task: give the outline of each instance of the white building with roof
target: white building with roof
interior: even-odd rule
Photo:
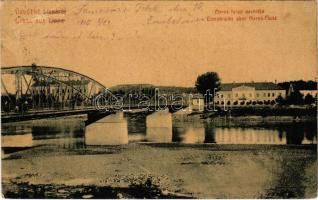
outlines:
[[[286,98],[286,91],[280,87],[276,84],[271,82],[250,82],[248,83],[229,83],[221,84],[220,89],[216,94],[214,98],[215,105],[247,105],[268,104],[275,104],[275,99],[279,96]]]

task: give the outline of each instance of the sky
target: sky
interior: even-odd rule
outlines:
[[[147,83],[157,85],[184,86],[193,87],[198,75],[210,71],[218,72],[222,82],[276,81],[295,80],[301,79],[308,80],[314,80],[317,76],[316,63],[316,5],[314,1],[231,1],[227,2],[215,1],[192,2],[184,1],[139,2],[125,1],[92,1],[88,3],[79,1],[37,2],[15,1],[11,2],[1,2],[1,23],[3,27],[1,31],[1,67],[29,65],[35,63],[40,66],[54,66],[72,70],[87,75],[109,87],[120,84]],[[249,17],[275,16],[277,20],[264,20],[258,21],[250,20]],[[44,10],[66,10],[66,14],[47,15]],[[234,21],[207,21],[208,16],[212,18],[223,18],[232,17]],[[244,14],[248,10],[264,10],[264,14]],[[64,23],[50,24],[51,19],[65,19]],[[246,21],[235,21],[236,17],[247,17]],[[171,19],[184,21],[181,23],[171,24]],[[231,10],[238,11],[243,10],[243,14],[232,14]],[[41,10],[38,14],[26,13],[32,10]],[[45,23],[34,24],[38,20],[45,19]],[[25,23],[23,20],[32,22],[32,24]],[[200,18],[201,22],[194,22]]]

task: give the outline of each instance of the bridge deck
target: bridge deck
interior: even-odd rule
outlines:
[[[113,112],[112,110],[107,111],[99,110],[94,107],[87,107],[85,108],[72,109],[56,110],[45,109],[41,110],[27,110],[29,111],[23,113],[19,112],[20,113],[12,112],[2,112],[1,115],[1,119],[2,123],[21,121],[31,120],[38,119],[48,118],[64,116],[76,115],[85,114],[102,113],[106,114],[107,113],[109,114]],[[134,109],[142,109],[142,108],[134,106],[126,106],[121,109],[122,111],[126,111]],[[154,110],[159,107],[157,106],[151,105],[153,106],[143,107],[145,108],[149,108],[149,111]],[[170,112],[176,112],[173,110],[171,110],[172,105],[167,105],[167,108],[169,108]],[[186,106],[181,107],[185,109]]]
[[[86,114],[90,112],[96,112],[98,111],[94,108],[95,109],[85,109],[65,110],[61,111],[51,110],[35,111],[24,113],[2,113],[1,115],[1,119],[2,123],[17,121],[21,121],[37,119],[47,118],[63,116],[73,115]]]

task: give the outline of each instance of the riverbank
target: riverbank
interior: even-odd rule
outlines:
[[[2,160],[2,177],[3,193],[5,197],[18,198],[70,198],[179,198],[278,198],[312,198],[316,196],[317,185],[316,174],[317,158],[316,145],[226,145],[204,144],[179,144],[173,143],[167,144],[137,143],[133,144],[112,146],[90,146],[80,149],[57,148],[53,146],[40,146],[12,153]]]
[[[317,117],[317,107],[315,106],[240,106],[242,107],[237,107],[227,108],[225,112],[223,108],[219,108],[220,112],[219,113],[220,115],[239,116],[260,116],[264,117],[269,116],[283,116],[304,117]]]
[[[291,116],[271,115],[267,116],[255,115],[240,115],[242,116],[234,115],[219,115],[215,113],[210,113],[196,112],[189,114],[180,112],[173,115],[173,120],[176,122],[202,122],[202,121],[210,123],[217,127],[248,127],[267,126],[286,125],[306,123],[315,124],[317,125],[317,116],[304,115],[296,116]]]
[[[291,126],[291,125],[295,126],[303,124],[307,124],[315,126],[317,126],[317,118],[315,117],[307,116],[303,116],[295,118],[296,117],[290,116],[237,116],[232,117],[228,116],[211,116],[213,117],[209,117],[205,118],[205,121],[212,123],[217,127],[263,127],[270,126],[274,127],[287,126]]]
[[[282,117],[305,118],[317,118],[317,106],[236,106],[234,107],[216,107],[210,111],[194,111],[190,112],[179,111],[178,113],[183,114],[181,113],[186,113],[190,115],[195,115],[202,114],[206,117],[220,117],[218,116],[227,117],[239,117],[250,116],[273,117]]]

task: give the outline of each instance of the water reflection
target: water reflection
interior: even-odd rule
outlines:
[[[68,148],[73,149],[86,148],[87,145],[115,145],[146,141],[151,142],[167,143],[171,142],[184,143],[205,143],[228,144],[292,144],[296,145],[317,143],[317,135],[316,123],[294,123],[279,125],[255,127],[217,127],[212,123],[207,123],[202,121],[173,120],[172,114],[166,111],[151,113],[118,113],[110,115],[100,120],[85,127],[85,117],[74,117],[40,120],[36,120],[29,122],[7,123],[2,125],[2,149],[6,148],[19,148],[32,147],[42,145],[52,145],[58,148]]]
[[[315,123],[308,123],[304,124],[300,123],[294,123],[296,124],[276,127],[279,132],[280,137],[282,138],[286,137],[286,144],[293,144],[297,145],[302,144],[306,144],[317,143],[317,124]]]
[[[147,141],[154,142],[158,142],[167,143],[172,141],[172,115],[169,111],[165,110],[167,111],[159,111],[147,116],[146,121],[146,137]]]
[[[30,133],[26,134],[18,135],[3,135],[1,138],[1,146],[4,147],[32,147],[33,145],[33,141],[32,134]]]
[[[186,122],[175,122],[173,126],[173,142],[190,143],[204,143],[205,141],[205,128],[203,124],[202,123]]]
[[[147,113],[145,112],[140,112],[136,113],[125,113],[124,115],[127,120],[128,132],[128,138],[129,142],[141,142],[146,141],[146,121]]]
[[[83,116],[75,116],[77,117],[56,118],[41,120],[1,124],[2,132],[2,148],[6,150],[6,152],[12,151],[16,151],[23,147],[32,147],[42,145],[50,145],[57,146],[57,148],[84,148],[84,138],[83,140],[85,123],[84,122],[86,118]]]
[[[215,127],[214,123],[194,122],[183,122],[178,121],[173,124],[173,142],[188,143],[205,143],[228,144],[291,144],[295,145],[306,144],[317,144],[317,139],[316,134],[317,132],[315,123],[305,123],[287,124],[271,126],[255,127],[250,127],[246,128],[240,127]]]
[[[286,138],[284,137],[280,138],[277,130],[272,130],[270,131],[266,129],[256,129],[252,128],[247,130],[242,128],[222,128],[221,130],[219,127],[215,133],[215,137],[216,143],[221,144],[286,144]]]
[[[127,119],[125,118],[124,117],[122,112],[118,112],[115,114],[113,114],[103,118],[94,123],[93,123],[86,127],[85,134],[85,144],[88,145],[112,145],[127,144],[128,142],[128,136]]]

